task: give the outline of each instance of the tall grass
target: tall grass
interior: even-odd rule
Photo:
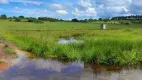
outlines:
[[[12,41],[13,42],[22,49],[31,52],[35,55],[39,57],[50,58],[56,58],[64,60],[81,60],[85,62],[86,63],[92,63],[108,65],[120,65],[134,63],[138,63],[142,62],[142,30],[140,26],[140,25],[135,24],[137,25],[129,24],[131,25],[113,24],[107,24],[108,28],[108,30],[99,30],[99,24],[91,23],[58,23],[60,22],[54,23],[49,23],[45,22],[44,24],[33,24],[29,23],[24,26],[26,27],[20,26],[24,23],[19,22],[21,23],[15,23],[10,25],[5,29],[8,30],[4,33],[4,37],[8,40]],[[62,38],[71,38],[69,37],[73,37],[77,39],[82,40],[85,42],[83,43],[75,43],[61,44],[57,44],[61,37]]]
[[[109,37],[101,36],[97,37],[82,36],[82,40],[84,40],[84,43],[80,43],[80,44],[75,43],[63,44],[61,45],[57,43],[59,39],[51,37],[52,36],[45,38],[47,36],[41,37],[43,38],[37,36],[33,37],[28,37],[25,35],[21,36],[13,35],[10,39],[14,41],[18,46],[25,50],[33,53],[37,56],[46,58],[55,57],[59,59],[72,60],[82,60],[87,63],[92,63],[109,65],[118,64],[116,65],[131,63],[136,63],[141,62],[142,58],[142,50],[141,52],[142,46],[142,41],[141,39],[133,38],[133,39],[122,37],[117,38],[113,37]],[[8,35],[7,38],[8,40]]]

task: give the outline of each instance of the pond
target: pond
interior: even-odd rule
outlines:
[[[19,56],[15,59],[11,60],[12,65],[8,67],[8,68],[1,72],[0,73],[0,80],[142,80],[142,71],[140,67],[130,68],[132,67],[127,68],[123,68],[118,70],[104,70],[106,69],[99,70],[99,68],[94,66],[86,67],[83,62],[79,61],[72,62],[68,63],[63,63],[59,61],[55,60],[49,60],[51,59],[46,60],[39,58],[31,58],[27,57],[27,55],[20,51],[17,51],[18,55]]]

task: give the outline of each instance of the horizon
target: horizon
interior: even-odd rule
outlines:
[[[137,15],[141,15],[142,11],[142,0],[119,0],[119,2],[117,2],[114,0],[78,0],[79,1],[73,0],[59,0],[61,1],[55,0],[47,0],[49,1],[43,0],[6,0],[0,0],[0,14],[5,14],[9,17],[15,16],[19,16],[22,15],[26,17],[50,17],[59,19],[70,20],[74,18],[81,19],[88,19],[92,18],[94,19],[103,18],[107,18],[117,16],[124,16]]]

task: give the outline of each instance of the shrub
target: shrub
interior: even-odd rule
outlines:
[[[39,20],[35,20],[34,23],[39,23],[40,24],[45,23],[43,21]]]
[[[129,25],[131,24],[131,22],[125,21],[120,21],[120,24]]]
[[[34,22],[35,19],[34,18],[30,18],[29,17],[28,22]]]
[[[30,18],[29,17],[28,22],[40,23],[40,24],[43,23],[41,20],[38,20],[34,18]]]
[[[8,20],[11,22],[12,20],[13,19]]]
[[[21,22],[21,21],[18,17],[17,19],[16,17],[15,22]]]

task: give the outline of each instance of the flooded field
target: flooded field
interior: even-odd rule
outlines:
[[[15,59],[11,60],[11,62],[12,64],[6,69],[0,72],[0,80],[141,80],[142,78],[141,73],[142,75],[142,71],[139,67],[133,68],[129,67],[128,69],[123,68],[116,70],[109,70],[105,69],[99,70],[99,68],[95,66],[91,67],[85,67],[84,63],[80,61],[77,61],[68,63],[64,63],[54,60],[46,60],[39,58],[29,58],[25,53],[21,51],[17,51],[18,57]]]

